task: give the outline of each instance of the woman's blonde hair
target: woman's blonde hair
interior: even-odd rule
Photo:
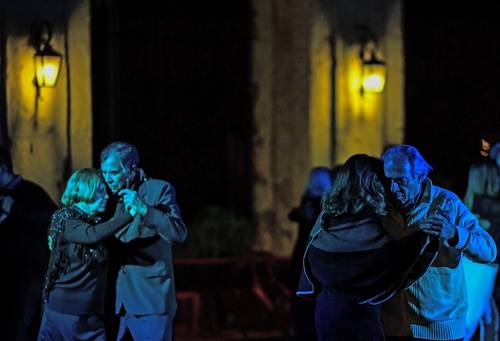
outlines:
[[[84,168],[74,172],[69,179],[61,199],[62,204],[66,206],[72,206],[76,203],[80,202],[87,203],[91,203],[100,185],[105,183],[99,170],[90,168]]]
[[[367,208],[372,209],[377,215],[385,215],[385,207],[383,179],[384,179],[382,160],[363,154],[357,154],[350,157],[341,168],[335,178],[332,188],[324,198],[322,204],[322,208],[329,214],[334,216],[351,215],[359,212]]]

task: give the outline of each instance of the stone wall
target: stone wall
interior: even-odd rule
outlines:
[[[351,154],[362,153],[378,156],[388,144],[402,143],[404,127],[403,76],[404,67],[401,16],[402,2],[397,0],[357,1],[341,0],[273,1],[253,0],[254,34],[252,44],[252,62],[254,129],[253,149],[254,183],[253,191],[254,213],[259,238],[256,248],[286,255],[290,253],[296,237],[297,228],[287,217],[289,211],[299,203],[311,166],[332,166],[343,163]],[[360,90],[361,62],[359,56],[363,32],[368,29],[377,41],[380,55],[387,62],[388,76],[385,92],[381,94],[362,94]]]
[[[5,6],[6,68],[7,144],[11,151],[14,165],[14,171],[42,185],[57,203],[64,187],[66,179],[73,169],[91,166],[92,155],[91,146],[91,80],[90,57],[90,0],[55,1],[51,0],[42,2],[33,0],[9,0]],[[41,88],[38,99],[33,81],[34,77],[33,56],[36,50],[29,44],[30,28],[36,21],[47,20],[53,26],[52,48],[63,55],[63,61],[58,81],[55,88]]]

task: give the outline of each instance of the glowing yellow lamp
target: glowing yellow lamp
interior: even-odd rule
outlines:
[[[381,93],[384,91],[386,80],[386,63],[377,59],[373,53],[369,60],[363,60],[362,65],[362,91],[365,93]]]
[[[34,55],[36,78],[36,82],[39,87],[55,87],[60,71],[62,60],[62,56],[51,48],[50,45],[46,45],[44,49],[38,52]]]

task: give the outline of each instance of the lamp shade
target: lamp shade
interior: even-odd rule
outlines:
[[[386,63],[379,60],[377,60],[373,53],[370,59],[362,62],[362,84],[363,92],[368,93],[381,93],[385,90],[386,76]]]
[[[55,87],[60,71],[62,60],[62,56],[51,48],[48,44],[44,49],[38,52],[34,56],[35,67],[36,77],[36,82],[39,87]]]

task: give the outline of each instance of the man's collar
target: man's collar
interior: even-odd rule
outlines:
[[[143,169],[142,168],[138,168],[137,167],[136,172],[134,179],[132,180],[131,189],[137,190],[142,183],[147,180],[147,178]]]
[[[431,203],[432,195],[431,195],[433,184],[432,186],[432,181],[428,178],[427,177],[423,180],[422,185],[422,193],[419,199],[415,204],[415,206],[426,203],[429,204]]]

